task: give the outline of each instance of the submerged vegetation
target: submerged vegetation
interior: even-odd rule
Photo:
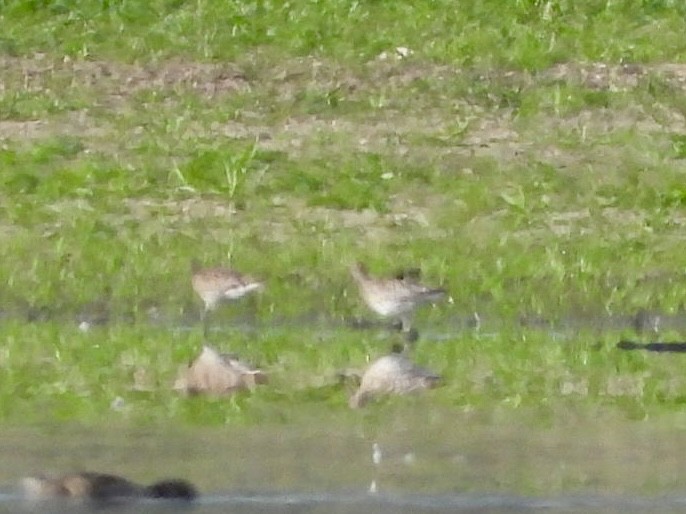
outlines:
[[[448,289],[451,301],[418,313],[416,324],[422,336],[413,357],[443,377],[444,385],[421,398],[392,399],[364,416],[374,417],[408,403],[458,411],[532,408],[545,417],[567,407],[614,410],[634,420],[680,407],[686,397],[680,356],[616,351],[620,337],[651,339],[678,340],[684,331],[686,200],[685,6],[674,1],[484,1],[354,2],[339,0],[277,2],[0,0],[0,420],[10,425],[62,420],[98,424],[106,414],[139,423],[177,421],[203,425],[284,421],[302,412],[346,410],[352,387],[338,381],[342,369],[359,368],[389,350],[393,339],[383,330],[356,330],[350,320],[369,316],[347,270],[358,259],[377,271],[419,266],[427,280]],[[171,390],[177,371],[202,348],[201,305],[189,284],[192,260],[208,265],[228,265],[266,280],[264,293],[218,309],[209,339],[219,350],[236,352],[268,373],[270,385],[229,399],[180,397]],[[655,313],[662,314],[662,323],[641,323]]]

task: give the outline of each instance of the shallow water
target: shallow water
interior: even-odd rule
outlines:
[[[364,411],[352,424],[349,415],[323,416],[320,408],[298,414],[300,421],[265,426],[205,428],[137,428],[129,425],[115,426],[103,419],[104,430],[65,425],[0,430],[0,512],[91,512],[92,506],[69,502],[32,505],[22,500],[15,486],[21,477],[37,472],[60,473],[83,470],[117,473],[144,484],[173,475],[190,480],[199,487],[202,497],[191,507],[150,502],[107,507],[106,512],[182,512],[187,510],[197,514],[297,512],[355,513],[480,512],[500,513],[541,511],[558,513],[681,512],[686,510],[686,489],[681,478],[686,476],[685,442],[686,414],[675,413],[662,419],[631,421],[591,408],[578,412],[549,409],[546,417],[509,407],[487,412],[469,412],[448,406],[409,402],[396,408]],[[600,331],[632,328],[651,335],[652,317],[639,326],[633,317],[599,317],[595,320],[571,317],[552,323],[542,320],[520,318],[519,325],[548,332],[556,342],[576,337],[579,326]],[[461,331],[479,330],[481,335],[497,334],[506,321],[481,315],[477,327],[469,316],[422,332],[423,339],[440,341]],[[683,318],[661,316],[661,328],[682,328]],[[319,336],[335,335],[342,325],[327,319]],[[232,324],[231,330],[256,330],[254,323]],[[374,443],[379,445],[381,457],[377,464],[372,461]],[[197,325],[172,325],[177,330],[197,330]],[[371,324],[368,328],[379,330],[381,324]],[[222,331],[220,322],[213,329]]]
[[[55,514],[102,512],[123,513],[146,512],[158,513],[167,512],[192,512],[196,514],[216,514],[222,512],[245,514],[290,513],[319,513],[344,514],[364,512],[381,514],[402,513],[447,513],[451,512],[478,513],[551,512],[560,514],[642,512],[682,512],[686,505],[686,497],[628,498],[570,496],[551,498],[532,498],[497,495],[463,495],[441,496],[395,495],[343,495],[294,493],[290,494],[243,494],[208,496],[189,506],[146,502],[136,504],[109,506],[105,509],[72,502],[56,502],[49,504],[27,504],[13,495],[0,495],[0,512],[50,513]]]
[[[599,412],[581,416],[569,413],[545,424],[518,410],[476,414],[420,409],[414,406],[387,413],[381,428],[373,412],[346,426],[341,419],[319,419],[312,417],[297,423],[252,427],[135,429],[131,428],[96,430],[65,426],[7,429],[2,432],[0,471],[0,512],[89,512],[88,506],[71,503],[33,504],[22,501],[15,485],[21,477],[39,471],[58,473],[83,469],[118,473],[145,484],[171,475],[186,478],[197,484],[202,496],[191,509],[195,514],[231,513],[312,512],[344,513],[361,512],[389,513],[432,512],[554,512],[558,513],[647,511],[676,512],[686,509],[686,492],[681,478],[686,475],[684,426],[686,421],[680,414],[661,420],[627,421]],[[109,507],[106,512],[183,512],[182,505],[144,503]],[[373,443],[377,443],[380,453],[373,463]],[[378,492],[369,493],[373,482]]]
[[[643,309],[632,312],[609,314],[604,311],[578,311],[562,313],[550,318],[524,312],[506,317],[487,310],[433,319],[432,328],[420,327],[423,338],[434,340],[449,338],[464,332],[478,331],[483,334],[494,334],[519,328],[542,330],[564,339],[567,335],[576,334],[580,330],[599,333],[624,331],[628,330],[651,337],[669,331],[686,332],[686,313],[682,311],[671,313]],[[48,305],[37,308],[28,308],[22,305],[2,305],[0,309],[0,319],[13,319],[35,322],[51,321],[77,326],[86,331],[100,325],[137,324],[171,327],[176,330],[197,330],[201,325],[199,308],[192,308],[180,315],[177,309],[167,311],[156,309],[136,317],[131,312],[80,312],[75,308],[58,308]],[[342,319],[327,312],[313,311],[285,318],[271,317],[267,320],[259,319],[253,310],[243,304],[217,310],[211,317],[210,328],[211,332],[237,331],[249,331],[307,326],[320,332],[337,332],[344,328],[373,329],[390,328],[391,322],[372,317]]]

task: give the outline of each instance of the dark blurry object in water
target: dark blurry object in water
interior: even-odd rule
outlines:
[[[350,408],[358,408],[363,406],[376,395],[393,394],[403,395],[435,387],[440,383],[440,376],[411,362],[404,353],[398,352],[399,348],[394,348],[394,353],[382,357],[373,362],[363,374],[359,388],[349,401]]]
[[[28,307],[26,314],[26,320],[30,323],[39,322],[43,322],[48,321],[54,317],[53,312],[51,308],[45,305],[40,305],[38,306],[32,306]]]
[[[417,329],[413,327],[405,333],[406,344],[411,345],[415,343],[419,340],[419,333]]]
[[[110,285],[105,285],[101,296],[95,300],[83,305],[76,316],[76,321],[81,331],[86,331],[95,326],[102,326],[109,323],[111,315],[111,307],[112,289]]]
[[[189,501],[195,499],[198,494],[196,488],[190,483],[184,480],[174,479],[163,480],[148,486],[139,485],[119,476],[107,474],[90,472],[82,472],[68,474],[58,477],[50,477],[41,475],[24,478],[21,484],[26,497],[33,500],[43,500],[59,498],[69,498],[88,499],[98,501],[111,501],[142,498]]]
[[[553,326],[552,321],[544,317],[537,314],[520,314],[518,318],[518,322],[521,327],[525,328],[543,330],[551,330]]]
[[[667,343],[663,342],[643,343],[623,340],[616,344],[616,348],[623,350],[643,350],[657,352],[686,353],[686,342],[677,342]]]
[[[209,346],[204,346],[200,355],[186,367],[181,368],[173,389],[189,394],[207,394],[220,395],[231,394],[237,391],[254,388],[257,384],[267,384],[267,377],[265,373],[239,360],[237,356],[230,354],[221,354]]]

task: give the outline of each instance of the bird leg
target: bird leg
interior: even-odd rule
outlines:
[[[209,313],[210,311],[204,308],[201,314],[201,322],[203,326],[203,335],[204,339],[208,339],[209,331]]]

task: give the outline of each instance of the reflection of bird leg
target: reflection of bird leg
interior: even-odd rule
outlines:
[[[209,312],[207,309],[203,309],[202,313],[201,314],[201,321],[203,329],[203,336],[206,340],[207,339],[209,334]]]
[[[410,313],[405,313],[400,316],[401,324],[401,332],[406,333],[410,331],[412,322],[412,317]]]
[[[405,336],[406,342],[406,348],[408,348],[418,341],[419,337],[419,333],[417,329],[413,328],[406,332]]]
[[[419,331],[411,326],[412,318],[412,313],[406,313],[401,316],[401,330],[404,335],[406,342],[405,348],[409,350],[409,347],[419,339]]]
[[[248,299],[248,312],[249,320],[251,324],[257,324],[257,316],[259,305],[259,298],[255,295],[250,295]]]

